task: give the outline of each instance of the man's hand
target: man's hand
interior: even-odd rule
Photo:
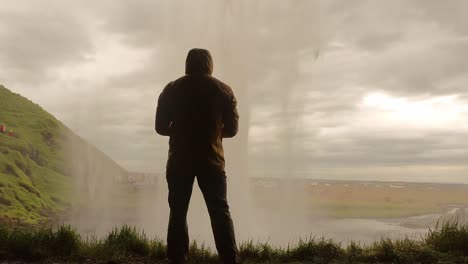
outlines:
[[[222,132],[223,130],[223,138],[229,138],[233,137],[237,134],[238,130],[238,122],[239,116],[237,110],[237,103],[236,99],[233,94],[229,100],[230,102],[227,103],[223,118],[224,120],[223,127]]]
[[[158,99],[158,103],[156,111],[155,124],[155,129],[158,134],[165,136],[170,136],[171,134],[173,124],[171,114],[170,100],[169,95],[169,91],[172,86],[172,83],[169,83],[163,90],[160,95]]]

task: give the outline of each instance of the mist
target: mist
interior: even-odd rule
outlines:
[[[290,157],[294,149],[294,139],[295,131],[300,128],[298,123],[301,113],[295,110],[301,107],[294,88],[300,75],[299,60],[301,56],[309,58],[312,62],[318,58],[320,43],[320,4],[310,1],[301,1],[293,4],[287,3],[263,1],[253,4],[248,1],[208,1],[204,4],[188,1],[176,2],[158,2],[161,18],[159,31],[151,34],[160,35],[160,75],[167,81],[177,77],[183,70],[183,64],[187,51],[193,47],[202,47],[211,50],[215,63],[215,76],[228,83],[233,87],[239,103],[238,108],[240,116],[240,132],[235,139],[225,141],[229,184],[228,192],[238,236],[241,241],[249,239],[266,239],[274,235],[272,230],[280,230],[278,239],[285,243],[289,242],[282,236],[289,234],[296,240],[301,235],[307,236],[312,231],[306,227],[306,221],[296,226],[295,235],[290,228],[283,231],[284,223],[293,219],[304,221],[292,213],[306,210],[301,206],[305,195],[286,189],[287,199],[279,194],[278,199],[269,202],[278,205],[274,222],[269,220],[271,216],[260,214],[253,204],[249,164],[256,161],[249,158],[249,136],[252,112],[258,97],[264,94],[280,109],[279,119],[274,121],[282,124],[278,154],[285,160],[277,170],[285,177],[289,177],[294,164]],[[91,201],[98,201],[91,206],[83,206],[72,218],[71,222],[84,230],[102,234],[116,225],[125,223],[135,225],[149,233],[164,237],[168,214],[167,193],[164,176],[164,166],[154,173],[143,176],[155,181],[147,186],[131,187],[127,189],[120,186],[133,181],[134,174],[130,174],[127,178],[116,178],[115,173],[104,171],[96,167],[95,161],[82,163],[89,166],[82,174],[83,166],[78,166],[76,191],[78,204],[87,204]],[[192,238],[212,245],[211,229],[207,212],[200,192],[196,185],[189,212],[189,222]],[[112,211],[112,205],[109,201],[119,195],[118,187],[123,192],[136,192],[133,196],[135,208],[128,212]],[[172,16],[173,13],[179,13],[183,17],[191,17],[192,24],[180,28],[180,21]],[[87,185],[79,184],[85,178],[88,182],[95,177],[99,179]],[[83,160],[83,154],[70,156],[70,160]],[[264,85],[268,79],[273,79],[275,85]],[[210,16],[199,16],[202,12]],[[149,121],[148,127],[154,127]],[[157,99],[157,92],[152,96]],[[113,164],[108,164],[110,170]]]
[[[189,49],[196,47],[209,49],[214,59],[214,76],[229,84],[237,97],[240,120],[240,135],[224,142],[228,177],[228,195],[239,241],[257,240],[283,246],[311,235],[323,236],[346,242],[352,240],[370,242],[384,235],[397,237],[414,236],[426,230],[424,225],[413,228],[400,224],[415,216],[407,213],[400,217],[384,217],[385,221],[357,213],[330,217],[330,208],[347,209],[328,201],[341,202],[359,196],[361,182],[389,190],[443,188],[425,184],[453,184],[468,183],[466,160],[468,154],[467,135],[468,94],[465,88],[468,65],[461,55],[468,52],[465,12],[468,5],[462,1],[454,1],[441,7],[437,1],[357,2],[339,1],[201,0],[161,1],[107,1],[67,4],[51,0],[49,11],[25,2],[3,6],[1,20],[13,27],[0,33],[1,62],[0,81],[38,102],[94,147],[82,148],[71,138],[68,157],[74,175],[73,210],[64,221],[76,226],[84,233],[104,234],[116,225],[129,224],[142,229],[149,235],[164,238],[168,219],[167,188],[164,175],[168,139],[154,133],[154,116],[157,97],[166,83],[183,75],[185,58]],[[188,216],[191,238],[213,245],[208,215],[196,183]],[[437,214],[427,217],[427,223],[453,209],[444,207]],[[339,188],[336,197],[325,198],[333,186]],[[109,156],[113,161],[102,159],[97,148]],[[21,37],[16,32],[35,32]]]

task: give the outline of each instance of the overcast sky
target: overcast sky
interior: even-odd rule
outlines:
[[[245,143],[241,136],[248,136],[249,171],[251,176],[278,176],[291,175],[317,178],[468,182],[468,2],[461,0],[342,1],[276,0],[248,0],[82,1],[0,1],[0,83],[38,103],[68,126],[131,171],[164,172],[168,138],[158,137],[154,131],[154,112],[158,95],[166,83],[183,75],[186,52],[193,47],[205,47],[212,51],[215,64],[214,75],[231,85],[239,100],[242,135],[227,143],[227,158],[244,155],[242,148],[233,147]]]

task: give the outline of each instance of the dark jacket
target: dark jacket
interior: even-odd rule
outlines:
[[[213,69],[213,63],[209,51],[201,49],[191,49],[186,60],[186,75],[168,84],[163,90],[159,97],[156,113],[155,129],[160,135],[170,136],[169,149],[168,169],[174,166],[190,166],[199,168],[210,168],[224,171],[224,156],[222,138],[232,137],[236,135],[238,130],[238,114],[236,108],[237,103],[231,88],[222,82],[211,76]]]

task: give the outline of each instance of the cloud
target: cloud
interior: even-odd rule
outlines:
[[[16,79],[36,81],[45,78],[49,69],[61,67],[74,63],[85,61],[87,55],[93,52],[94,47],[87,27],[83,25],[79,17],[70,12],[62,12],[63,5],[53,2],[55,4],[49,8],[43,8],[48,3],[39,6],[35,4],[27,5],[23,2],[18,3],[16,2],[3,3],[0,12],[0,29],[0,64],[2,68],[2,77],[8,79]]]
[[[268,174],[287,170],[292,174],[322,168],[329,177],[363,174],[362,168],[366,166],[391,177],[389,171],[404,174],[405,170],[389,170],[388,166],[407,166],[410,177],[424,177],[430,167],[440,174],[452,172],[460,177],[467,155],[468,146],[464,142],[467,135],[466,114],[460,115],[455,123],[398,121],[386,109],[362,107],[363,100],[371,94],[382,93],[394,98],[404,98],[410,103],[433,100],[446,96],[455,96],[457,105],[468,106],[467,74],[468,66],[463,54],[468,54],[468,23],[465,16],[468,5],[465,1],[344,1],[273,1],[269,0],[211,1],[168,0],[152,1],[84,1],[71,4],[53,0],[36,4],[26,1],[5,2],[0,10],[0,82],[39,103],[84,137],[131,170],[163,171],[168,139],[155,136],[153,129],[156,98],[165,84],[183,74],[186,52],[193,47],[210,48],[215,61],[215,75],[232,86],[238,97],[243,133],[250,127],[249,148],[252,173]],[[227,153],[239,155],[237,146],[231,142],[226,147]],[[438,111],[434,104],[431,109]]]

